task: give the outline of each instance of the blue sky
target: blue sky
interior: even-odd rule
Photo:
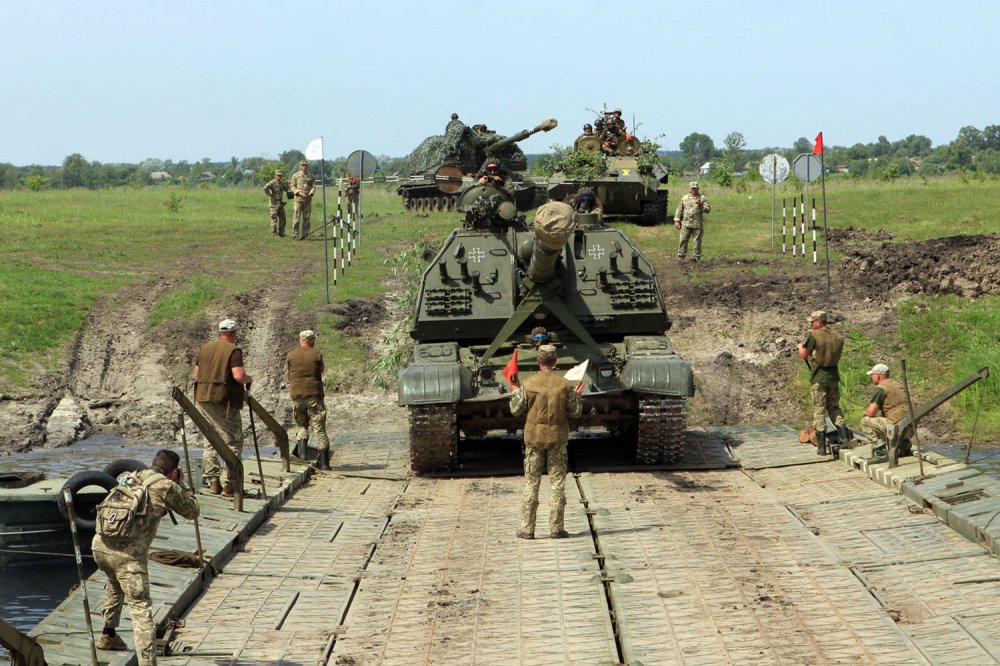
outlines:
[[[553,143],[570,144],[601,105],[620,106],[640,123],[639,136],[656,137],[670,150],[692,131],[708,134],[720,146],[728,132],[742,131],[749,147],[786,146],[822,131],[829,146],[924,134],[936,145],[952,140],[962,126],[1000,124],[1000,89],[994,73],[1000,50],[992,31],[1000,21],[1000,3],[877,0],[646,2],[456,2],[383,0],[374,2],[138,1],[67,2],[36,0],[20,4],[0,22],[0,91],[0,163],[51,165],[74,153],[99,162],[137,162],[149,157],[192,161],[275,155],[322,135],[330,158],[362,148],[378,155],[405,156],[427,135],[441,133],[451,112],[507,135],[556,116],[560,127],[523,143],[527,152],[546,152]]]

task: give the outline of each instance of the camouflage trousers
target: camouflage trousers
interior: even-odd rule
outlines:
[[[689,239],[693,239],[694,243],[693,254],[693,259],[700,260],[702,253],[702,242],[704,227],[693,228],[682,224],[680,231],[677,257],[684,258],[687,254]]]
[[[105,587],[102,611],[105,626],[115,628],[119,627],[123,603],[127,603],[130,609],[137,659],[140,666],[156,665],[155,642],[155,628],[152,616],[148,569],[145,561],[125,553],[94,550],[93,557],[100,570],[105,573],[107,580]]]
[[[880,440],[886,444],[891,448],[895,448],[901,440],[907,437],[910,433],[909,429],[904,433],[898,428],[896,423],[885,417],[880,416],[872,417],[863,416],[860,420],[859,425],[863,435],[868,439],[873,442]]]
[[[243,446],[243,430],[240,410],[215,403],[199,402],[197,406],[213,425],[219,435],[237,458],[241,457]],[[231,472],[227,465],[223,465],[219,455],[210,444],[206,443],[203,455],[203,476],[205,480],[220,479],[222,484],[226,485],[230,483]]]
[[[565,493],[565,479],[567,472],[567,443],[543,447],[526,446],[524,461],[525,483],[521,508],[521,531],[534,534],[537,508],[539,503],[538,499],[541,477],[547,463],[550,480],[549,521],[550,533],[564,530]]]
[[[311,199],[303,200],[297,197],[294,203],[293,218],[293,237],[301,239],[305,239],[309,232],[311,213]]]
[[[314,397],[293,399],[293,419],[296,425],[294,440],[307,439],[310,426],[315,436],[315,448],[322,451],[331,448],[326,430],[326,409],[323,399]]]
[[[270,206],[269,209],[271,224],[271,234],[283,236],[285,232],[286,220],[284,205],[277,206]]]
[[[823,382],[811,384],[810,391],[814,411],[813,415],[814,421],[813,425],[820,434],[826,432],[826,418],[829,417],[835,426],[845,422],[843,413],[839,405],[840,399],[839,382]]]

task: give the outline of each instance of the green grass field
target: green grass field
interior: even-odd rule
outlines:
[[[274,272],[295,263],[309,275],[296,304],[300,310],[317,312],[320,328],[330,328],[333,315],[322,314],[326,299],[322,244],[273,239],[270,234],[265,198],[257,189],[131,188],[100,191],[0,191],[0,229],[5,240],[0,266],[0,293],[6,314],[0,321],[0,393],[23,391],[43,372],[63,364],[82,321],[98,298],[112,297],[122,285],[155,279],[165,273],[176,277],[172,288],[153,309],[148,324],[151,328],[171,318],[197,316],[242,290],[270,279]],[[916,180],[882,184],[831,179],[827,186],[828,226],[892,231],[897,241],[1000,231],[1000,181]],[[889,340],[868,340],[861,331],[853,331],[845,372],[845,402],[861,403],[872,349],[894,349],[912,359],[911,380],[918,386],[935,386],[997,360],[996,337],[1000,316],[996,297],[970,303],[954,299],[911,299],[898,307],[899,331]],[[364,297],[380,299],[391,287],[386,279],[395,270],[414,271],[413,261],[398,259],[423,241],[437,245],[455,225],[455,213],[407,213],[390,186],[370,186],[365,189],[363,242],[350,270],[329,287],[332,302]],[[760,260],[758,273],[781,269],[780,242],[781,198],[789,200],[798,192],[788,183],[778,186],[777,251],[771,249],[771,189],[758,182],[742,193],[703,181],[703,192],[714,205],[704,246],[706,257]],[[977,432],[1000,429],[1000,397],[992,381],[954,401],[963,425],[969,429],[978,418]],[[362,342],[340,333],[320,337],[326,355],[344,361],[347,374],[371,374]],[[666,260],[675,252],[675,235],[669,230],[622,225],[654,261]],[[672,207],[686,188],[688,178],[675,176],[670,183]],[[323,217],[319,196],[313,206],[313,229]],[[335,192],[326,199],[328,216],[336,210]],[[810,198],[821,199],[819,182],[810,187]]]

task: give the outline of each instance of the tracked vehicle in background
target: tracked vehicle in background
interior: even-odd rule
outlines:
[[[457,208],[463,213],[462,226],[452,232],[422,276],[410,335],[416,342],[411,360],[399,376],[399,404],[409,407],[411,466],[416,472],[436,472],[455,467],[461,438],[481,437],[494,430],[516,432],[523,423],[509,413],[510,391],[501,371],[517,350],[521,381],[537,371],[535,337],[540,326],[558,350],[560,371],[589,360],[583,394],[584,414],[571,428],[603,427],[612,435],[609,446],[628,447],[639,463],[673,463],[682,455],[685,428],[686,399],[694,394],[691,364],[676,354],[666,333],[671,324],[653,268],[636,245],[620,231],[605,226],[597,214],[575,215],[575,226],[559,237],[525,224],[508,192],[492,187],[476,185],[462,192]],[[570,207],[554,202],[546,207]]]
[[[555,119],[547,119],[531,130],[524,130],[506,138],[479,125],[469,127],[454,115],[442,135],[428,137],[409,156],[406,171],[407,178],[397,189],[407,210],[456,210],[465,178],[467,185],[488,157],[497,157],[509,173],[509,188],[512,198],[519,210],[527,210],[545,201],[547,197],[545,185],[535,183],[526,177],[527,159],[517,143],[539,132],[547,132],[559,125]]]

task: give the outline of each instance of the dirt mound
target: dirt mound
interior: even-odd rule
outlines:
[[[356,334],[363,329],[379,326],[388,316],[388,310],[383,302],[365,298],[356,298],[345,302],[332,304],[326,310],[341,317],[335,324],[336,329],[349,333]]]

